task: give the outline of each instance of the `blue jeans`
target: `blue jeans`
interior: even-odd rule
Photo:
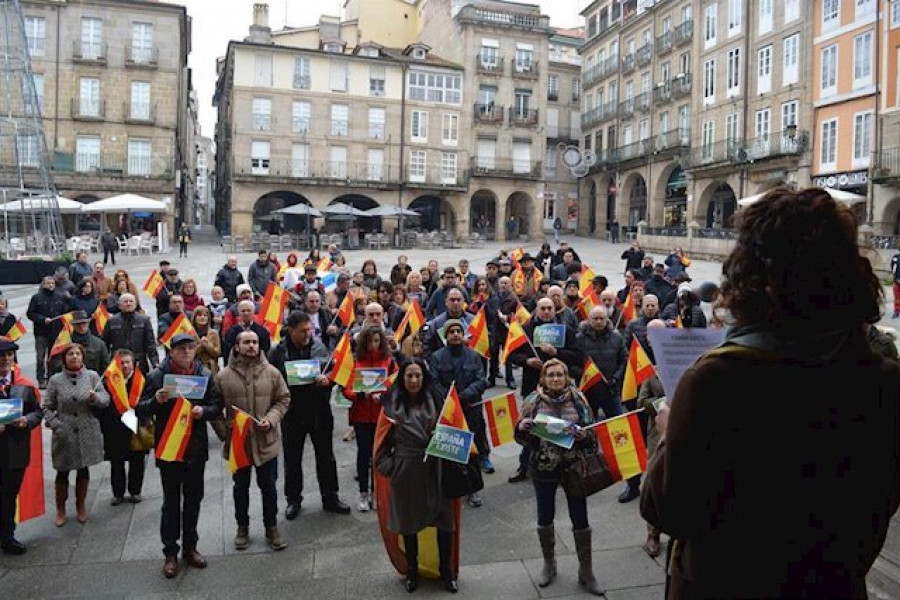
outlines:
[[[555,503],[556,491],[560,481],[539,481],[533,480],[537,505],[538,526],[545,527],[553,524],[555,517]],[[566,494],[569,515],[574,530],[581,530],[589,527],[587,514],[586,497],[574,497]]]

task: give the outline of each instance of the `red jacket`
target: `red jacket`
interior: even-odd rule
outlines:
[[[343,390],[344,395],[352,402],[349,414],[349,423],[352,425],[360,423],[367,423],[376,424],[382,408],[380,401],[382,393],[362,393],[352,392],[352,384]],[[357,368],[386,368],[389,377],[398,370],[396,363],[392,357],[373,359],[367,356],[355,360],[354,372],[351,376],[351,383]]]

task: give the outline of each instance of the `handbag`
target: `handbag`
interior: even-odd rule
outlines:
[[[139,425],[136,433],[131,438],[129,444],[129,448],[131,451],[140,452],[148,451],[154,448],[155,444],[154,435],[154,426],[151,422],[149,426]]]
[[[443,459],[439,459],[441,463],[441,490],[445,498],[452,499],[460,498],[482,490],[484,485],[480,467],[469,463],[465,464]]]
[[[600,451],[595,436],[591,435],[592,441],[589,447],[578,453],[577,458],[567,465],[563,470],[561,481],[563,487],[567,494],[576,497],[587,497],[611,486],[615,481],[605,457]]]

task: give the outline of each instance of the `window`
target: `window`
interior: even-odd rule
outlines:
[[[820,172],[828,170],[832,171],[836,169],[837,128],[837,119],[832,119],[822,123],[821,134]]]
[[[491,39],[483,39],[482,42],[480,54],[480,63],[481,67],[491,70],[496,69],[499,65],[499,41]]]
[[[490,170],[495,168],[496,143],[495,139],[479,138],[477,141],[476,162],[477,168]]]
[[[305,57],[295,57],[294,60],[293,83],[292,84],[294,89],[310,89],[311,85],[311,67],[309,58]]]
[[[788,37],[783,40],[783,52],[782,81],[783,85],[790,85],[799,82],[799,33]]]
[[[254,175],[268,175],[270,163],[270,143],[267,141],[251,141],[251,173]]]
[[[798,101],[790,101],[782,104],[781,109],[781,142],[782,150],[786,152],[796,152],[797,148],[796,133],[793,138],[788,135],[788,129],[792,126],[796,127],[798,123],[798,113],[799,105]]]
[[[411,138],[413,142],[426,143],[427,141],[428,117],[428,112],[415,110],[411,112]]]
[[[382,139],[385,137],[385,108],[369,108],[368,114],[369,130],[369,138]]]
[[[758,50],[757,57],[757,93],[762,94],[769,93],[771,90],[772,52],[772,46],[768,45]]]
[[[497,90],[497,86],[480,85],[479,90],[478,103],[486,108],[492,107],[496,100]]]
[[[138,64],[150,64],[153,60],[153,25],[150,23],[132,23],[132,41],[131,60]]]
[[[332,146],[329,153],[330,163],[330,167],[329,174],[331,178],[342,179],[347,179],[348,175],[347,160],[347,148],[342,146]]]
[[[713,104],[715,101],[715,87],[716,63],[715,58],[704,62],[704,71],[703,94],[704,104]]]
[[[292,154],[291,173],[293,177],[304,178],[309,177],[309,144],[292,144]]]
[[[411,71],[408,76],[408,95],[410,100],[414,100],[457,105],[461,103],[461,88],[462,76],[457,74],[446,74]]]
[[[515,55],[515,68],[517,72],[531,72],[533,65],[533,59],[534,55],[533,48],[530,44],[517,44],[517,47]]]
[[[332,60],[330,66],[330,87],[331,91],[335,91],[346,92],[348,89],[348,63],[343,60]]]
[[[257,86],[270,87],[272,86],[272,54],[256,54],[254,58],[254,81]]]
[[[650,91],[651,81],[651,77],[649,72],[641,74],[641,92],[646,93]]]
[[[457,181],[457,154],[450,152],[443,152],[441,159],[441,182],[445,184],[455,185]]]
[[[773,0],[759,0],[758,34],[761,35],[771,32],[773,25]]]
[[[33,74],[34,92],[34,96],[29,102],[28,98],[31,98],[31,91],[27,90],[25,95],[26,99],[26,114],[35,114],[39,113],[42,105],[43,105],[44,87],[45,78],[43,74]]]
[[[706,160],[711,160],[713,156],[714,134],[714,121],[705,121],[702,125],[702,158]]]
[[[742,21],[742,8],[743,0],[728,0],[729,13],[728,32],[729,37],[740,33]]]
[[[343,48],[344,48],[342,43],[336,43],[331,42],[323,44],[323,50],[328,53],[339,53],[337,54],[343,53]]]
[[[331,107],[331,135],[336,136],[345,136],[349,135],[349,105],[333,104]]]
[[[666,134],[669,130],[669,112],[662,112],[659,116],[659,134]]]
[[[678,110],[678,119],[679,135],[682,139],[682,143],[684,144],[688,141],[690,134],[690,110],[689,105],[681,105]]]
[[[822,0],[822,30],[829,30],[838,27],[840,23],[840,6],[841,0]]]
[[[767,156],[769,151],[771,112],[770,108],[766,108],[755,112],[755,137],[751,150],[755,156]]]
[[[691,56],[689,51],[680,55],[679,60],[679,74],[686,74],[691,72]]]
[[[728,51],[727,61],[726,86],[726,97],[732,97],[738,95],[740,86],[740,48],[735,48]]]
[[[858,22],[864,19],[870,19],[874,17],[876,0],[856,0],[855,20]]]
[[[641,142],[649,138],[649,122],[647,119],[643,119],[639,122],[638,131],[638,137]]]
[[[873,119],[873,112],[856,113],[854,120],[853,163],[853,168],[860,168],[868,166],[871,152],[871,139]]]
[[[729,113],[726,117],[725,132],[726,146],[729,148],[734,148],[737,146],[739,138],[739,132],[738,128],[739,122],[739,118],[738,113]]]
[[[892,0],[890,8],[890,21],[891,27],[896,27],[900,26],[900,0]]]
[[[409,179],[411,182],[422,183],[426,181],[426,150],[410,150],[410,156]]]
[[[265,98],[253,98],[252,105],[252,129],[255,131],[271,131],[271,99]]]
[[[531,90],[525,89],[516,89],[514,97],[514,112],[516,117],[522,119],[529,117],[529,113],[532,102],[532,94]]]
[[[634,90],[633,81],[630,80],[625,83],[625,101],[632,100],[634,96]]]
[[[385,95],[385,67],[380,65],[370,66],[369,85],[369,94],[372,96],[376,96],[381,97]]]
[[[311,105],[307,102],[295,101],[292,104],[292,129],[293,133],[308,134],[310,130]]]
[[[686,4],[681,7],[681,23],[691,20],[692,16],[692,8],[691,4]]]
[[[548,78],[547,88],[549,100],[558,100],[559,84],[559,79],[558,75],[549,75]]]
[[[800,0],[784,0],[784,22],[789,23],[800,18]]]
[[[513,173],[531,173],[531,145],[530,141],[515,141],[514,139],[512,146]]]
[[[95,60],[101,58],[102,54],[102,19],[83,17],[81,21],[81,58],[89,60]]]
[[[458,142],[459,119],[459,115],[455,114],[442,114],[442,141],[444,145],[451,146],[457,146]]]
[[[97,117],[101,116],[100,89],[100,80],[95,78],[80,78],[80,91],[79,116]]]
[[[132,82],[131,87],[130,119],[150,120],[151,94],[151,84],[148,82]]]
[[[628,124],[623,127],[622,134],[623,135],[622,142],[622,146],[630,146],[633,142],[633,130],[632,125]]]
[[[380,148],[370,148],[367,152],[367,180],[372,181],[382,181],[384,178],[384,150]]]
[[[359,49],[359,55],[362,56],[376,58],[380,56],[380,52],[378,48],[374,47],[365,47]]]
[[[29,56],[34,57],[41,57],[45,55],[46,23],[44,17],[35,17],[27,16],[24,18],[25,32]]]
[[[151,155],[151,143],[149,139],[128,139],[128,175],[150,175]]]
[[[572,101],[577,103],[580,99],[581,95],[581,79],[577,77],[572,79],[571,87],[572,95]]]
[[[87,172],[98,168],[100,164],[100,136],[78,136],[76,140],[76,170],[80,172]]]
[[[718,7],[716,3],[714,3],[706,7],[705,11],[704,28],[704,48],[706,49],[710,48],[716,44],[717,30],[717,11]]]
[[[854,37],[854,80],[853,84],[855,89],[872,84],[873,31],[869,31]]]
[[[832,45],[822,49],[821,79],[820,77],[821,94],[823,97],[836,94],[836,78],[838,62],[838,50],[837,45]]]
[[[40,165],[40,141],[38,135],[29,135],[19,134],[16,139],[17,151],[17,158],[20,166],[28,168],[38,168]]]

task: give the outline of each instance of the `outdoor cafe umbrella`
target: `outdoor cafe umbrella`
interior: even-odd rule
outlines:
[[[320,211],[328,218],[334,220],[346,220],[344,219],[335,219],[332,217],[339,216],[366,217],[372,216],[368,213],[358,209],[350,205],[338,202],[328,206]]]
[[[166,205],[160,201],[133,194],[122,194],[84,205],[82,211],[86,213],[120,213],[139,212],[162,213],[166,213]]]
[[[394,218],[407,217],[421,217],[420,213],[411,210],[389,205],[379,206],[365,211],[365,215],[372,217]]]
[[[55,199],[30,197],[23,200],[14,200],[0,205],[0,211],[7,212],[27,212],[33,210],[41,210]],[[82,207],[84,206],[81,202],[56,195],[55,200],[61,214],[77,214],[82,212]]]
[[[832,188],[824,188],[824,190],[836,201],[852,206],[866,201],[866,197],[861,195]],[[738,200],[739,206],[744,207],[751,205],[760,200],[767,192],[752,195]]]
[[[312,232],[310,225],[310,218],[324,216],[321,212],[308,204],[302,202],[273,211],[273,213],[291,215],[306,216],[306,231],[309,245],[312,246],[311,241]]]

